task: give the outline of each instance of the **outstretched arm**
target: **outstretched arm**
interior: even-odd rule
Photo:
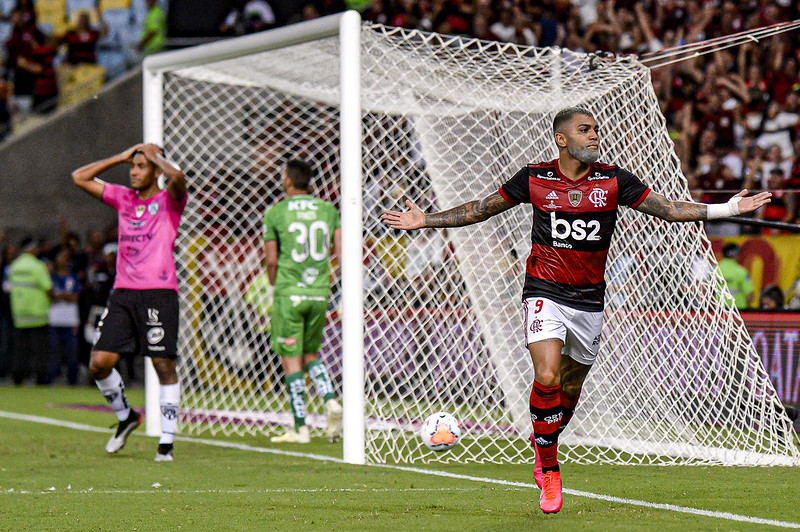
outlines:
[[[105,183],[95,180],[100,174],[117,165],[123,163],[130,163],[135,152],[141,150],[143,145],[137,144],[111,157],[90,163],[72,172],[72,178],[74,183],[83,190],[97,199],[102,199]]]
[[[381,216],[384,223],[395,229],[410,230],[426,227],[460,227],[484,221],[493,216],[509,209],[515,205],[504,198],[497,191],[481,200],[471,201],[445,211],[429,214],[425,214],[414,204],[410,201],[405,201],[410,210],[403,212],[387,211]]]
[[[726,203],[720,204],[709,204],[680,201],[672,201],[657,193],[651,192],[640,205],[635,210],[672,222],[679,222],[702,221],[742,214],[754,211],[769,202],[772,195],[771,192],[766,191],[750,197],[745,197],[749,191],[745,189],[738,193]]]

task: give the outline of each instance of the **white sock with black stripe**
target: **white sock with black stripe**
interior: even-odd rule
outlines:
[[[178,383],[174,384],[160,385],[161,434],[159,444],[172,444],[177,427],[180,398],[180,388]]]
[[[122,378],[115,368],[112,370],[108,377],[101,379],[96,379],[95,383],[121,422],[126,420],[131,413],[131,409],[126,397]]]

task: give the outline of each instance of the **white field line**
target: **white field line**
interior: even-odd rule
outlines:
[[[169,489],[158,486],[148,490],[96,490],[92,489],[74,490],[69,487],[58,489],[54,487],[41,491],[16,490],[12,488],[2,490],[1,494],[12,495],[49,495],[57,493],[62,494],[93,495],[110,495],[131,494],[135,495],[160,494],[187,494],[191,495],[200,494],[286,494],[301,493],[305,494],[314,493],[387,493],[414,492],[470,492],[485,491],[486,488],[344,488],[294,489],[244,489],[226,490],[222,489],[188,490]],[[530,488],[504,488],[497,491],[526,491]]]
[[[767,519],[724,512],[713,511],[662,503],[655,503],[633,499],[623,498],[572,489],[563,489],[565,494],[615,503],[708,517],[725,520],[787,528],[800,529],[800,523]],[[247,451],[297,457],[337,463],[344,463],[342,459],[328,456],[261,447],[238,443],[187,437],[175,437],[176,440]],[[366,467],[376,467],[449,478],[499,485],[509,488],[536,489],[533,484],[459,474],[436,470],[414,467],[383,464],[367,464]],[[110,430],[94,426],[38,416],[34,416],[10,412],[0,411],[0,417],[85,431],[110,433]],[[41,494],[55,491],[51,489],[44,492],[20,492],[3,490],[0,494],[29,493]],[[150,493],[146,491],[111,491],[98,493]],[[165,491],[154,488],[154,493],[164,493]],[[70,493],[67,489],[58,493]],[[207,493],[220,493],[212,490]],[[263,493],[270,493],[266,489]],[[85,491],[76,493],[89,493]],[[204,493],[199,491],[191,493]]]

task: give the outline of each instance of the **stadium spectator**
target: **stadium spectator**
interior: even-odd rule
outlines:
[[[644,213],[672,222],[708,220],[756,210],[769,200],[769,191],[747,198],[741,192],[724,204],[709,205],[670,200],[648,188],[635,176],[613,165],[595,164],[599,156],[599,128],[591,112],[585,108],[571,107],[557,113],[553,122],[554,139],[558,148],[559,159],[524,167],[494,193],[479,201],[472,201],[443,212],[425,214],[410,201],[406,201],[409,210],[404,212],[387,211],[383,216],[384,222],[394,229],[409,230],[433,227],[460,227],[480,222],[522,203],[534,203],[532,249],[527,268],[523,292],[526,338],[535,373],[530,399],[530,410],[533,423],[531,442],[535,450],[534,477],[542,489],[539,504],[544,513],[558,512],[562,507],[561,478],[557,455],[559,434],[572,417],[584,381],[597,355],[602,331],[605,262],[614,228],[618,205],[627,205]],[[596,241],[587,246],[586,229],[597,225]],[[562,218],[561,211],[546,205],[546,201],[556,202],[557,208],[571,208],[570,217]],[[592,171],[596,177],[609,176],[588,182],[583,178]],[[602,187],[603,192],[592,191],[594,202],[588,200],[591,187]],[[536,223],[546,216],[550,223]],[[581,260],[575,259],[575,251],[581,252]],[[596,211],[601,206],[610,210]],[[537,176],[548,171],[543,179]],[[587,271],[586,264],[595,267]]]
[[[500,11],[498,19],[490,27],[491,32],[498,40],[506,42],[512,42],[515,37],[514,15],[512,10],[509,8],[505,8]]]
[[[773,196],[770,203],[756,215],[756,219],[789,223],[794,220],[796,211],[796,200],[794,192],[785,190],[783,169],[777,167],[773,167],[769,174],[767,188],[773,192]],[[762,233],[766,234],[779,235],[781,230],[773,229],[764,229]]]
[[[49,348],[48,319],[53,285],[47,266],[37,256],[40,248],[32,237],[26,237],[19,243],[20,255],[9,266],[8,275],[10,306],[14,325],[14,348],[12,352],[11,372],[14,384],[19,385],[32,373],[37,384],[47,384],[48,367],[50,356]]]
[[[12,10],[12,14],[17,13],[21,16],[23,23],[27,25],[36,25],[37,21],[36,8],[35,10],[34,0],[18,0]]]
[[[792,157],[784,158],[781,148],[776,143],[767,148],[766,157],[761,164],[761,168],[762,182],[758,183],[753,183],[753,188],[758,188],[765,189],[773,187],[776,183],[770,183],[770,176],[773,170],[777,169],[781,171],[780,173],[783,178],[787,178],[791,175],[792,167]],[[783,187],[782,181],[779,188]]]
[[[362,16],[363,20],[385,25],[389,23],[393,16],[393,13],[389,6],[383,0],[372,0],[371,4],[367,9],[362,12]]]
[[[50,351],[51,355],[48,374],[48,382],[53,382],[61,373],[62,363],[66,364],[67,371],[66,378],[68,385],[77,385],[79,375],[78,352],[78,329],[80,322],[78,303],[80,288],[80,283],[71,268],[72,255],[70,249],[64,247],[56,255],[51,276],[52,280],[52,302],[48,316],[50,340]]]
[[[25,58],[25,68],[34,73],[35,77],[33,93],[33,111],[40,113],[45,113],[54,110],[58,100],[58,86],[54,62],[57,55],[57,50],[53,38],[42,35],[43,39],[34,41],[34,45],[29,59]]]
[[[166,44],[167,26],[166,16],[158,0],[146,0],[147,12],[138,46],[139,51],[145,56],[160,52],[164,50]]]
[[[739,309],[746,309],[750,307],[752,303],[754,288],[750,279],[748,270],[741,265],[738,261],[740,255],[741,249],[736,243],[729,243],[724,246],[722,252],[723,257],[719,262],[719,266],[720,272],[725,280],[732,295],[734,305]]]
[[[10,38],[6,42],[6,70],[7,74],[13,82],[14,89],[13,108],[23,116],[27,115],[33,107],[34,86],[36,81],[36,74],[33,70],[32,50],[36,43],[44,41],[45,37],[41,31],[36,27],[35,18],[30,16],[23,10],[15,10],[11,16],[12,30]]]
[[[228,35],[242,35],[262,31],[270,28],[274,26],[276,22],[276,18],[273,10],[269,3],[265,0],[239,0],[226,17],[220,27],[222,33]]]
[[[389,25],[397,27],[408,28],[415,28],[419,26],[419,11],[417,3],[415,0],[398,0]],[[473,24],[477,24],[477,20],[475,20]]]
[[[0,374],[0,379],[10,372],[10,368],[13,346],[13,341],[14,329],[9,296],[10,288],[10,284],[8,280],[8,269],[10,265],[17,256],[17,246],[7,242],[3,231],[4,239],[4,243],[0,257]]]
[[[783,158],[790,158],[794,156],[790,130],[800,125],[800,114],[785,112],[779,103],[773,101],[768,105],[766,117],[759,113],[751,113],[746,121],[746,126],[751,132],[760,133],[755,139],[764,149],[777,144]]]
[[[129,435],[141,423],[141,415],[130,407],[125,396],[123,381],[115,367],[121,356],[145,352],[150,356],[160,382],[161,435],[155,461],[173,461],[174,434],[177,426],[180,391],[176,369],[178,322],[177,276],[173,250],[179,223],[187,201],[185,176],[179,168],[165,158],[161,149],[153,144],[137,144],[114,156],[88,164],[74,171],[71,178],[78,187],[118,211],[119,249],[115,284],[96,332],[89,369],[93,378],[119,419],[118,429],[106,444],[106,451],[113,454],[123,448]],[[131,188],[94,179],[119,164],[131,164],[129,173]],[[166,180],[166,190],[159,189],[158,181],[162,173]]]
[[[11,135],[13,125],[11,109],[9,100],[8,83],[5,79],[0,78],[0,143]]]
[[[768,311],[779,311],[784,309],[784,293],[778,285],[773,284],[767,286],[762,289],[759,300],[759,310]]]
[[[310,437],[306,423],[305,390],[306,386],[304,373],[308,374],[319,396],[324,400],[327,414],[327,437],[332,441],[340,435],[342,424],[342,407],[336,399],[334,389],[326,367],[319,359],[330,289],[328,272],[332,246],[336,257],[341,257],[341,231],[339,214],[333,204],[309,195],[309,186],[313,173],[312,167],[304,160],[292,159],[282,169],[281,182],[286,198],[269,208],[263,217],[263,236],[265,243],[265,268],[270,282],[274,287],[271,343],[274,351],[281,357],[285,375],[285,382],[294,418],[294,425],[282,435],[271,438],[272,443],[310,443]]]
[[[79,308],[83,332],[79,336],[78,346],[79,358],[80,363],[88,367],[90,362],[90,353],[96,330],[114,284],[116,276],[116,262],[118,246],[116,242],[103,245],[99,253],[93,254],[92,250],[87,250],[90,257],[79,299]],[[130,371],[133,364],[133,357],[127,357],[128,365],[128,379],[133,378],[135,373]],[[91,235],[103,235],[98,231],[93,231]]]
[[[74,28],[67,31],[60,39],[60,43],[63,43],[67,48],[66,56],[64,62],[70,65],[87,64],[97,64],[97,44],[100,39],[108,34],[109,29],[102,16],[98,8],[96,14],[99,24],[99,29],[92,28],[90,21],[89,13],[84,11],[79,14]]]

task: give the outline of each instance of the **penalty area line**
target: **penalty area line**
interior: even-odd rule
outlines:
[[[563,493],[574,496],[600,500],[613,503],[635,506],[746,523],[759,524],[784,528],[800,529],[800,523],[761,518],[725,512],[707,510],[664,503],[656,503],[633,499],[624,498],[572,489],[564,489]],[[534,489],[534,484],[460,474],[438,470],[407,466],[384,464],[366,464],[365,467],[382,468],[440,477],[471,481],[514,488]],[[310,459],[344,464],[343,459],[323,455],[282,450],[224,441],[176,436],[176,440],[225,448]],[[37,423],[83,431],[109,433],[111,430],[89,425],[59,420],[51,418],[0,411],[0,418],[5,418]]]

